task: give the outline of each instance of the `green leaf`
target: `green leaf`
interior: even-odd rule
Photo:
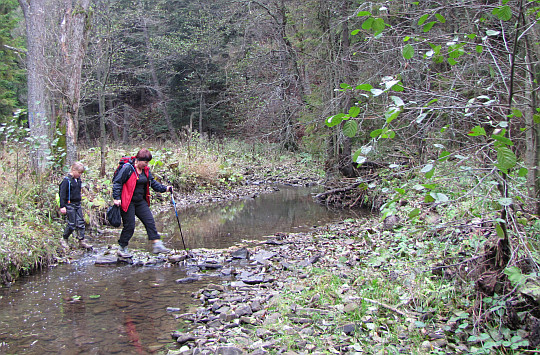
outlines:
[[[92,299],[96,299],[102,297],[99,295],[89,295],[89,298]]]
[[[351,34],[353,36],[357,35],[360,31],[359,29],[356,29],[352,31]]]
[[[495,134],[491,136],[493,139],[505,145],[509,146],[513,146],[514,144],[510,139],[502,135],[495,135]]]
[[[358,130],[358,125],[356,121],[352,120],[349,120],[345,122],[343,126],[343,132],[347,137],[352,138],[355,136]]]
[[[381,18],[377,18],[373,21],[372,28],[376,33],[378,33],[382,32],[385,28],[386,25],[383,19]]]
[[[509,21],[512,17],[512,11],[510,7],[511,6],[506,5],[499,8],[496,8],[491,12],[495,15],[501,20],[504,21]]]
[[[343,120],[345,116],[346,115],[342,113],[329,117],[325,122],[328,127],[333,127],[340,124]]]
[[[457,64],[457,61],[456,60],[452,58],[448,58],[447,60],[450,65],[452,66]]]
[[[362,11],[358,12],[357,16],[359,17],[364,16],[371,16],[372,14],[368,11]]]
[[[373,88],[373,89],[370,90],[370,91],[374,96],[378,96],[384,93],[384,91],[380,89]]]
[[[428,23],[423,26],[423,32],[429,32],[431,29],[436,23],[437,22],[433,21]]]
[[[517,162],[517,158],[513,151],[506,147],[499,147],[497,150],[497,160],[498,164],[495,164],[500,170],[506,173],[508,170],[515,166]]]
[[[356,85],[356,90],[358,90],[371,91],[373,88],[373,86],[369,84],[361,84],[357,86]]]
[[[353,118],[357,117],[359,114],[361,110],[359,107],[355,106],[354,106],[350,108],[349,112],[349,116]]]
[[[372,17],[368,17],[362,24],[362,29],[366,30],[370,30],[372,27],[374,20]]]
[[[419,25],[417,26],[422,26],[428,18],[429,18],[430,14],[426,14],[422,16],[421,16],[417,24]]]
[[[504,274],[506,274],[513,285],[517,285],[521,283],[525,278],[519,268],[515,266],[511,266],[506,268],[505,267]]]
[[[417,208],[413,209],[408,215],[409,220],[410,219],[415,217],[419,215],[421,211],[419,208]]]
[[[448,156],[450,156],[450,153],[447,151],[442,151],[439,156],[438,161],[444,161],[448,159]]]
[[[380,136],[383,130],[382,129],[378,129],[376,130],[375,130],[370,133],[370,137],[372,138],[376,138]]]
[[[403,92],[404,90],[404,88],[401,83],[400,83],[393,85],[391,88],[391,90],[398,92]]]
[[[534,114],[533,116],[533,120],[535,124],[540,124],[540,114]]]
[[[404,189],[400,188],[394,188],[395,191],[402,195],[404,195],[406,191]]]
[[[340,86],[342,89],[352,89],[352,88],[349,84],[343,83],[341,83]]]
[[[497,223],[495,227],[496,229],[497,236],[500,238],[504,238],[505,236],[505,234],[503,229],[500,224],[501,223]]]
[[[385,127],[382,131],[380,135],[381,138],[389,139],[393,139],[395,136],[395,132]]]
[[[426,173],[433,170],[434,166],[433,164],[426,164],[421,170],[422,173]]]
[[[470,136],[481,136],[481,135],[485,136],[486,134],[486,132],[484,128],[480,126],[476,126],[467,134]]]
[[[402,54],[404,58],[404,59],[408,60],[412,58],[414,56],[415,52],[414,47],[410,44],[408,44],[403,47]]]
[[[440,14],[436,13],[435,16],[439,22],[444,24],[445,22],[446,24],[446,20],[444,16]]]
[[[475,47],[476,52],[480,54],[483,53],[483,46],[481,45],[476,45],[476,49]]]
[[[528,169],[526,168],[520,168],[518,172],[518,176],[520,177],[524,177],[527,176],[528,172]]]
[[[385,112],[386,123],[390,123],[391,122],[398,117],[402,110],[398,107],[392,106]]]
[[[438,203],[444,203],[449,201],[449,200],[448,196],[442,193],[431,192],[430,194],[434,201]]]
[[[427,194],[424,198],[424,202],[428,203],[435,202],[435,199],[429,194]]]
[[[359,149],[353,154],[352,158],[353,162],[354,162],[360,165],[366,161],[367,161],[367,157],[362,153],[361,149]]]

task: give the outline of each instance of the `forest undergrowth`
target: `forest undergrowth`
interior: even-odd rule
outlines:
[[[59,184],[68,171],[68,167],[61,167],[61,161],[51,160],[49,172],[43,176],[34,175],[29,155],[25,153],[25,146],[3,150],[1,158],[2,175],[0,181],[4,188],[0,190],[0,263],[1,284],[5,284],[13,281],[18,277],[55,263],[63,254],[60,244],[60,239],[65,222],[63,216],[58,213],[58,190]],[[153,157],[150,166],[157,181],[174,186],[176,194],[209,193],[222,190],[229,191],[246,184],[245,178],[254,174],[259,178],[274,181],[287,178],[287,174],[320,176],[319,163],[306,154],[282,153],[277,145],[241,142],[236,140],[214,141],[194,140],[189,143],[174,145],[149,142],[145,146],[151,150]],[[112,204],[112,176],[121,157],[135,155],[142,146],[107,147],[104,177],[100,173],[101,152],[99,148],[79,149],[78,158],[87,168],[83,175],[83,205],[85,220],[91,237],[105,222],[106,209]],[[155,204],[165,199],[159,194],[151,194]]]
[[[324,302],[345,306],[351,294],[364,300],[359,308],[343,314],[343,322],[357,324],[362,331],[354,332],[359,349],[368,347],[374,351],[399,352],[400,337],[414,335],[411,341],[419,352],[445,353],[449,351],[479,353],[507,353],[534,352],[540,341],[540,284],[538,274],[540,255],[540,221],[519,204],[502,205],[495,185],[484,179],[480,185],[472,170],[455,174],[453,165],[440,165],[439,181],[427,184],[421,175],[406,168],[377,170],[372,176],[334,182],[333,202],[340,201],[342,207],[367,207],[376,212],[369,220],[345,220],[346,228],[331,227],[317,238],[350,238],[360,246],[355,255],[341,255],[339,262],[345,264],[354,259],[356,265],[346,278],[327,269],[312,269],[312,277],[298,281],[307,285],[304,292],[285,293],[274,307],[286,307],[291,304],[312,305],[314,293]],[[64,220],[58,213],[57,196],[58,185],[66,171],[52,168],[47,176],[34,176],[27,154],[3,151],[0,199],[0,272],[3,284],[57,262],[63,253],[59,243]],[[287,175],[323,177],[320,161],[306,154],[283,153],[273,145],[249,144],[231,140],[221,143],[200,141],[190,145],[172,146],[148,144],[154,157],[150,165],[157,180],[174,186],[178,195],[232,189],[246,184],[246,177],[255,175],[269,181],[286,181]],[[106,209],[111,203],[111,177],[120,157],[135,154],[140,146],[109,148],[106,157],[106,176],[99,176],[101,151],[95,148],[80,150],[79,159],[88,168],[84,174],[83,206],[90,235],[103,224]],[[504,268],[496,267],[501,238],[498,227],[500,209],[507,207],[511,211],[509,231],[512,255]],[[425,200],[423,193],[431,186],[438,186],[430,194],[433,200]],[[285,333],[281,341],[287,344],[290,340]],[[159,194],[153,196],[159,202]],[[520,180],[516,177],[518,190]]]

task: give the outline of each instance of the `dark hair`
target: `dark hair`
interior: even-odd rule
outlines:
[[[148,162],[152,160],[152,156],[151,152],[147,149],[142,149],[137,153],[136,158],[137,160],[142,161],[148,161]]]

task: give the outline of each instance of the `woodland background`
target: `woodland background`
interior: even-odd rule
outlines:
[[[538,103],[539,48],[538,1],[310,1],[279,0],[257,1],[113,1],[3,0],[1,7],[1,123],[28,128],[37,170],[43,172],[52,159],[61,164],[75,160],[78,144],[100,146],[105,155],[107,142],[131,142],[143,139],[170,140],[188,139],[194,132],[204,137],[234,136],[279,143],[283,149],[307,151],[324,157],[327,172],[340,171],[346,176],[354,176],[351,153],[356,163],[372,160],[401,164],[411,161],[421,165],[445,153],[477,160],[482,164],[496,163],[496,155],[523,161],[523,174],[527,176],[528,203],[538,205],[539,120]],[[343,130],[328,130],[324,124],[342,126]]]
[[[97,226],[110,198],[110,176],[120,156],[144,144],[165,147],[154,149],[154,175],[170,177],[178,192],[216,188],[226,190],[242,184],[246,172],[282,174],[285,160],[293,156],[296,167],[290,171],[303,172],[298,165],[323,170],[328,189],[318,196],[321,203],[343,207],[369,207],[381,213],[363,227],[353,223],[355,236],[371,244],[370,260],[356,270],[367,280],[380,277],[388,287],[400,286],[380,294],[384,302],[401,303],[383,297],[402,294],[400,282],[385,275],[400,270],[414,280],[409,290],[418,307],[444,321],[447,337],[474,344],[469,350],[480,353],[538,347],[540,336],[540,284],[538,276],[540,256],[540,108],[538,103],[540,71],[540,0],[379,1],[337,0],[151,0],[0,0],[0,143],[2,150],[0,185],[0,275],[3,282],[56,261],[61,224],[54,199],[60,175],[78,158],[88,166],[84,205],[91,226]],[[417,264],[432,265],[430,274],[416,272]]]

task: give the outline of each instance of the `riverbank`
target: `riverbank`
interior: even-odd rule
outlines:
[[[397,261],[380,262],[380,247],[393,251],[397,245],[390,234],[383,231],[369,220],[344,222],[321,227],[310,233],[278,234],[261,243],[239,245],[227,250],[194,250],[192,258],[185,263],[190,276],[176,282],[185,283],[210,275],[221,275],[223,282],[212,284],[192,295],[194,303],[189,312],[176,314],[184,329],[171,333],[179,348],[169,350],[168,354],[278,354],[379,353],[392,349],[400,353],[427,353],[434,351],[470,352],[468,346],[447,342],[444,330],[455,328],[457,324],[451,317],[451,309],[442,317],[435,319],[428,309],[419,312],[418,302],[427,302],[420,295],[431,281],[431,268],[426,260],[409,260],[405,264],[402,256],[396,255]]]

